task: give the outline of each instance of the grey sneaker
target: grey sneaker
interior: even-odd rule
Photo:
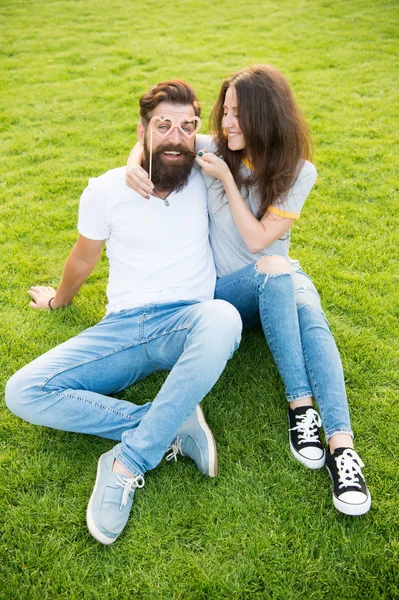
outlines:
[[[170,453],[166,456],[166,460],[177,460],[177,455],[188,456],[195,462],[199,470],[204,474],[213,477],[217,477],[218,467],[217,454],[215,441],[212,433],[205,419],[205,416],[199,404],[179,429],[177,434],[168,450]]]
[[[101,456],[99,460],[95,485],[88,505],[86,517],[89,531],[94,538],[101,543],[107,545],[112,544],[123,530],[127,522],[133,501],[135,488],[140,488],[144,486],[144,478],[140,476],[130,478],[122,474],[112,472],[114,460],[114,454],[112,450]]]

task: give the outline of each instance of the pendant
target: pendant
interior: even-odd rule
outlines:
[[[166,207],[169,207],[170,205],[169,201],[166,199],[164,199],[164,203]]]

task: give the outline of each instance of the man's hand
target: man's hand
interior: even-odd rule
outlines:
[[[50,310],[49,303],[50,299],[54,298],[56,294],[56,290],[52,287],[38,286],[34,286],[29,289],[27,293],[30,295],[33,300],[29,305],[31,307],[37,309],[45,309]]]
[[[139,165],[135,165],[127,169],[126,176],[126,182],[127,186],[134,190],[144,198],[149,199],[154,187],[152,183],[148,177],[148,173]]]
[[[228,166],[223,159],[220,158],[213,153],[206,152],[202,150],[198,152],[196,159],[197,163],[200,165],[204,173],[210,176],[216,177],[224,184],[232,177],[230,170]]]

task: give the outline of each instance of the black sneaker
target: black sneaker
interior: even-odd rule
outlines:
[[[366,484],[361,469],[365,466],[360,458],[354,450],[350,448],[336,448],[333,454],[327,453],[326,465],[333,483],[333,502],[335,507],[344,514],[352,516],[363,515],[370,509],[371,503],[371,496]]]
[[[321,420],[319,414],[311,407],[305,406],[294,409],[289,408],[288,417],[289,415],[289,438],[291,451],[295,458],[310,469],[318,469],[324,466],[325,462],[325,453],[318,431],[321,426]]]

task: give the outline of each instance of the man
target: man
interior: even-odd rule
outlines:
[[[114,169],[91,181],[81,197],[78,223],[79,239],[68,256],[58,289],[40,286],[29,289],[32,307],[55,310],[69,304],[98,261],[105,240],[110,269],[107,293],[107,315],[100,323],[38,358],[14,375],[6,386],[6,402],[11,411],[30,422],[68,431],[88,433],[122,441],[99,459],[96,482],[87,510],[87,522],[90,533],[102,544],[112,544],[126,525],[136,488],[144,486],[144,473],[156,467],[169,447],[173,458],[179,452],[192,458],[203,473],[213,476],[217,474],[217,459],[214,441],[199,404],[217,380],[239,343],[241,331],[241,320],[235,308],[223,301],[213,300],[215,273],[209,242],[205,184],[194,162],[194,139],[201,112],[194,91],[185,83],[176,80],[158,84],[140,99],[140,119],[138,133],[147,161],[152,158],[154,193],[148,202],[125,185],[125,168]],[[155,399],[142,407],[110,396],[160,368],[171,371]]]

